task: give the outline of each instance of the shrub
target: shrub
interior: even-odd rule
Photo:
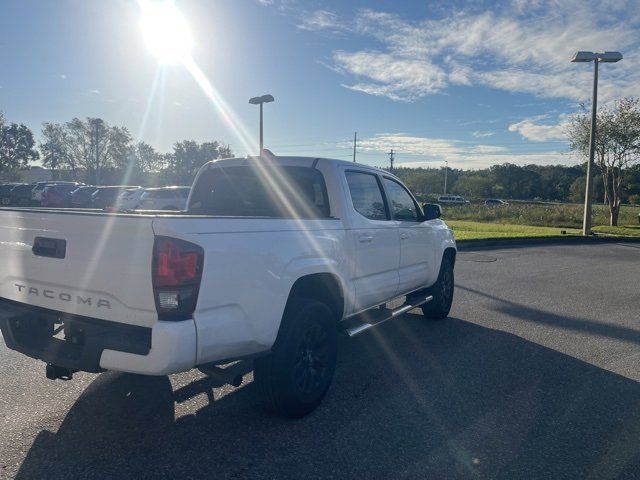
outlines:
[[[549,204],[530,202],[515,202],[504,206],[490,207],[483,204],[451,205],[443,205],[443,219],[448,220],[464,220],[508,224],[563,227],[581,227],[583,219],[583,205],[577,204]],[[624,206],[621,209],[619,223],[623,225],[636,224],[638,215],[640,211],[640,207]],[[608,207],[604,205],[593,205],[593,225],[609,225],[609,214]]]

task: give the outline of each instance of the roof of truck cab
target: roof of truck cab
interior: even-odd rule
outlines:
[[[254,162],[269,162],[283,166],[303,166],[310,167],[319,162],[328,163],[339,166],[366,169],[378,172],[390,173],[380,168],[355,162],[321,157],[291,156],[274,156],[265,157],[253,156],[219,159],[208,162],[209,167],[219,167],[241,165],[248,165]]]

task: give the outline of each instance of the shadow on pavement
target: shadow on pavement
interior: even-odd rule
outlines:
[[[640,344],[640,330],[629,328],[623,326],[604,323],[582,318],[565,316],[539,309],[530,307],[517,303],[471,288],[456,284],[456,288],[484,297],[495,302],[494,311],[507,315],[513,318],[579,332],[586,332],[593,335],[631,342]]]
[[[631,380],[515,336],[456,319],[430,323],[415,314],[341,344],[341,359],[334,384],[321,408],[299,422],[264,415],[255,409],[251,383],[219,398],[217,389],[202,408],[175,420],[176,396],[168,377],[151,378],[112,373],[102,374],[89,386],[73,406],[57,432],[41,431],[18,472],[18,478],[51,478],[104,477],[127,478],[159,477],[258,478],[437,478],[605,478],[633,477],[639,475],[640,386]],[[210,388],[204,379],[193,394]]]

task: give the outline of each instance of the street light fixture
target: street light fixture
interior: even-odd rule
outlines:
[[[263,103],[269,103],[274,101],[274,97],[268,93],[267,95],[263,95],[258,97],[254,97],[249,100],[249,103],[255,105],[260,105],[260,148],[259,155],[262,155],[263,149]]]
[[[592,99],[590,135],[589,158],[587,166],[585,199],[583,223],[583,235],[591,235],[591,228],[592,192],[593,188],[592,169],[594,161],[596,134],[597,91],[598,79],[598,65],[600,62],[609,63],[614,63],[620,61],[623,57],[620,52],[611,51],[607,51],[603,53],[596,53],[588,51],[577,51],[571,61],[576,63],[589,62],[594,62],[594,73]]]

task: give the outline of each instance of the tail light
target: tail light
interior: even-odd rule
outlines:
[[[190,318],[196,306],[202,275],[204,259],[204,251],[200,246],[178,239],[168,237],[156,236],[154,244],[152,267],[152,282],[157,312],[161,320],[181,320]]]

